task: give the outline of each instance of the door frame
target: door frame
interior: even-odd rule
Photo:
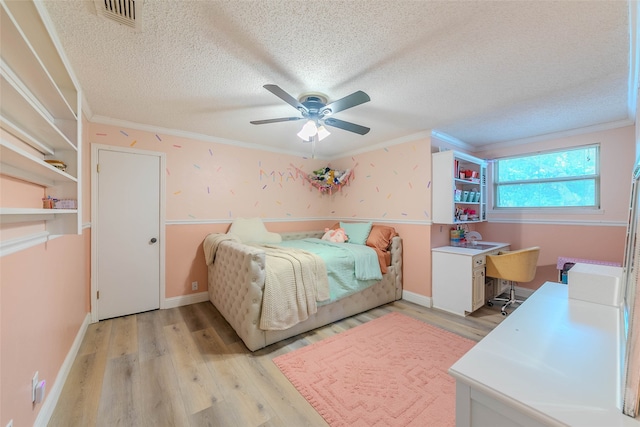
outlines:
[[[94,226],[100,220],[97,218],[98,190],[98,185],[97,170],[99,150],[105,150],[119,152],[127,154],[140,154],[158,157],[160,162],[159,175],[159,228],[159,283],[159,309],[165,308],[166,291],[165,272],[165,257],[166,247],[165,243],[166,233],[166,221],[165,217],[166,207],[166,176],[164,172],[166,169],[166,153],[154,151],[135,149],[131,148],[92,143],[91,146],[91,222],[92,226],[91,239],[91,289],[90,293],[91,309],[91,323],[98,323],[97,300],[98,281],[97,274],[97,259],[98,237]]]

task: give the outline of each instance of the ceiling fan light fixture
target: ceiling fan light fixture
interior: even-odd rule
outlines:
[[[318,140],[320,141],[330,135],[330,133],[326,128],[324,125],[320,125],[317,129]]]
[[[308,120],[297,135],[303,140],[307,141],[311,139],[318,131],[318,130],[314,121],[310,120]]]

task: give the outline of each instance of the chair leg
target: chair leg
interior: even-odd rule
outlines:
[[[515,289],[514,282],[511,282],[509,292],[509,298],[495,298],[489,301],[491,303],[490,306],[493,305],[492,301],[498,301],[505,302],[501,309],[501,313],[504,317],[508,314],[506,309],[514,304],[518,303],[522,303],[524,301],[516,299]]]

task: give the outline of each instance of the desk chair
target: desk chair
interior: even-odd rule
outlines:
[[[506,309],[510,306],[516,303],[521,303],[524,301],[516,299],[514,284],[516,282],[530,282],[535,276],[540,247],[532,247],[514,251],[503,251],[496,255],[486,255],[486,276],[506,280],[510,282],[509,298],[495,298],[487,302],[488,306],[493,306],[493,301],[501,301],[505,302],[501,310],[503,316],[507,315]]]

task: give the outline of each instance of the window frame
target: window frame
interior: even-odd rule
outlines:
[[[601,148],[600,143],[555,149],[545,150],[497,158],[492,160],[492,202],[491,207],[493,212],[511,212],[520,211],[524,212],[547,211],[555,211],[559,213],[570,213],[599,210],[601,209],[601,176],[600,172],[601,154]],[[533,180],[524,180],[512,181],[500,183],[498,179],[499,171],[499,162],[503,160],[518,159],[548,154],[559,153],[595,148],[596,161],[594,174],[577,176],[550,178],[545,178]],[[498,206],[499,194],[499,188],[503,186],[516,184],[551,183],[557,183],[565,181],[578,181],[581,180],[593,180],[594,184],[594,200],[595,204],[586,206]]]

